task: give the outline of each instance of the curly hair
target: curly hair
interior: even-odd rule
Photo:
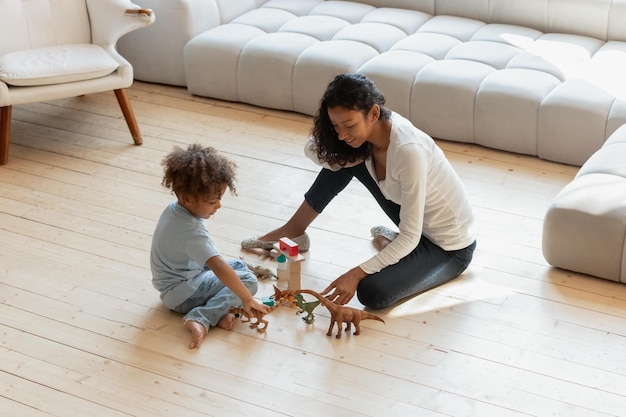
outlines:
[[[357,149],[338,139],[338,135],[330,120],[328,113],[328,108],[340,107],[351,110],[358,110],[366,117],[374,105],[378,105],[380,109],[380,115],[379,120],[388,120],[391,116],[391,111],[384,107],[385,99],[373,82],[364,75],[357,73],[344,73],[336,76],[329,84],[321,100],[318,111],[314,118],[314,123],[310,133],[314,140],[311,149],[316,152],[319,160],[331,164],[345,165],[361,159],[367,159],[370,155],[369,143],[365,143]]]
[[[221,193],[227,186],[232,195],[236,195],[235,176],[236,164],[224,157],[218,154],[217,150],[211,147],[203,147],[198,144],[192,144],[185,150],[175,147],[162,161],[164,176],[161,184],[179,197],[186,198],[196,198],[205,199]]]

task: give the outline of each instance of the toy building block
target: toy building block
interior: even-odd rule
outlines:
[[[289,276],[290,274],[289,270],[289,266],[286,255],[278,251],[278,256],[276,257],[277,267],[277,273],[276,275],[278,279],[278,286],[282,289],[288,289]]]
[[[271,297],[264,296],[262,299],[263,304],[267,305],[271,307],[272,307],[276,304],[275,303],[274,299],[270,298]]]
[[[297,243],[286,237],[282,237],[284,238],[279,239],[279,250],[286,254],[288,256],[297,256],[299,253],[299,248]]]
[[[289,262],[289,272],[288,289],[293,290],[301,290],[301,264],[298,262]]]
[[[279,272],[279,283],[281,280],[280,276],[284,276],[287,280],[287,288],[290,290],[299,290],[301,287],[301,267],[300,262],[305,259],[302,255],[297,252],[297,244],[294,243],[296,251],[294,256],[289,254],[293,252],[293,245],[289,244],[290,239],[286,238],[281,238],[278,243],[274,243],[274,249],[287,258],[287,268]]]

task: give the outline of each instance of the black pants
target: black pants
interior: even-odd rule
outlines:
[[[406,297],[421,293],[449,281],[462,273],[471,262],[476,242],[463,249],[447,252],[423,236],[418,245],[405,257],[395,264],[386,267],[376,273],[369,275],[360,282],[357,289],[357,297],[362,304],[373,309],[385,308]],[[365,163],[335,171],[322,169],[313,184],[305,194],[305,200],[316,212],[321,213],[334,197],[346,187],[353,177],[357,178],[370,192],[387,215],[395,224],[399,225],[400,206],[384,197],[376,183],[367,170]]]

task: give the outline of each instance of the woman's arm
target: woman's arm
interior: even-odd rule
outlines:
[[[410,144],[401,147],[396,156],[392,160],[395,165],[389,169],[392,178],[387,177],[387,181],[392,180],[398,182],[394,200],[400,205],[400,214],[399,233],[398,237],[377,254],[359,266],[368,274],[377,272],[385,267],[396,263],[411,252],[418,244],[422,236],[424,215],[426,200],[428,170],[430,166],[430,160],[427,152],[418,144]]]
[[[398,198],[400,202],[400,221],[398,237],[372,258],[335,279],[321,294],[324,295],[328,294],[329,299],[339,304],[345,304],[351,300],[356,292],[359,282],[368,275],[379,271],[387,266],[394,264],[412,251],[418,244],[422,234],[424,209],[426,197],[426,180],[430,164],[427,153],[417,145],[409,145],[402,148],[402,153],[400,157],[390,158],[399,165],[390,168],[397,185]]]

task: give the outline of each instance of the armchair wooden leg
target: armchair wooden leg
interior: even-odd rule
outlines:
[[[0,165],[5,165],[8,163],[9,145],[10,136],[11,120],[11,114],[12,106],[5,106],[0,108]]]
[[[113,91],[114,92],[123,114],[127,124],[132,136],[135,145],[141,145],[143,141],[136,119],[125,89],[118,89]]]

